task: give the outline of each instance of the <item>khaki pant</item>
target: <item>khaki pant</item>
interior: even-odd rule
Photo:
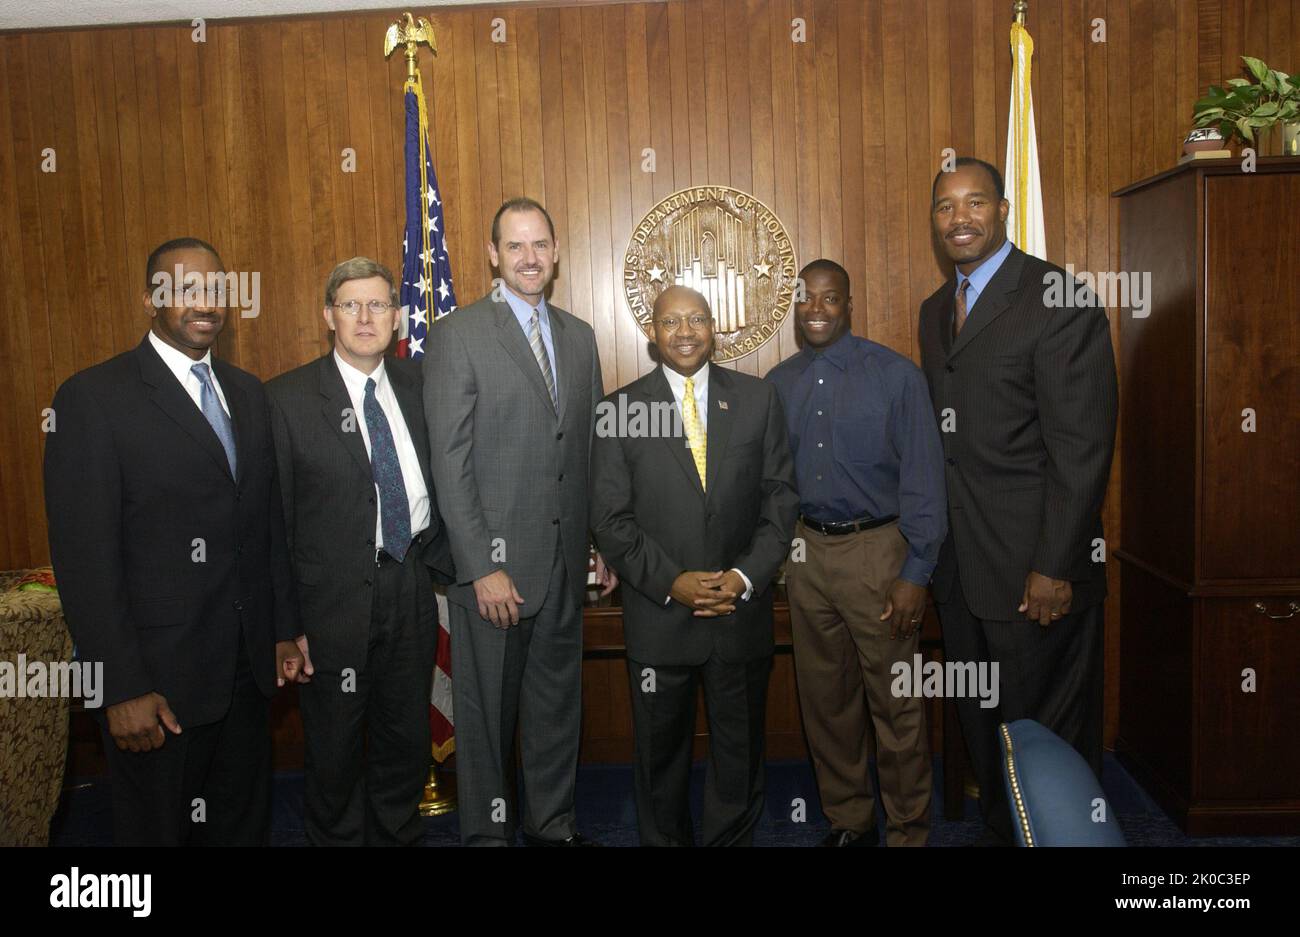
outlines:
[[[889,588],[901,569],[909,547],[895,522],[853,534],[826,536],[809,529],[800,520],[795,532],[805,545],[804,562],[787,562],[786,581],[792,621],[794,658],[805,731],[813,759],[823,810],[835,829],[864,833],[875,828],[875,800],[868,764],[869,732],[873,724],[877,742],[877,766],[884,809],[887,845],[925,845],[929,833],[932,779],[922,698],[893,697],[891,665],[901,660],[910,668],[919,646],[919,626],[908,639],[889,639],[889,621],[880,621]]]

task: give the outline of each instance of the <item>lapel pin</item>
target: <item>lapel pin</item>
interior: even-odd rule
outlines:
[[[728,403],[723,400],[718,400],[718,406],[720,410],[728,410],[729,408]]]

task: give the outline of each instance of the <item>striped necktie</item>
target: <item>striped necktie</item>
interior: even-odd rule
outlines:
[[[534,307],[532,315],[530,330],[530,345],[536,358],[553,405],[558,413],[558,401],[554,377],[549,356],[545,347],[540,328],[540,311]]]
[[[691,452],[703,489],[706,485],[706,470],[707,436],[699,417],[695,395],[693,378],[687,377],[682,405],[684,427]]]
[[[968,318],[967,291],[970,285],[970,280],[966,277],[957,289],[953,325],[953,337],[956,338]]]

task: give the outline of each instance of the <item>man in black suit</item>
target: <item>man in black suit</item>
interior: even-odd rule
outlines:
[[[226,321],[223,266],[214,248],[199,239],[185,238],[164,243],[149,257],[143,303],[152,329],[136,348],[70,377],[54,396],[55,430],[48,435],[45,457],[45,490],[51,552],[65,615],[81,660],[104,662],[105,710],[100,718],[112,779],[115,841],[121,844],[265,844],[269,835],[270,785],[269,699],[278,684],[297,679],[303,660],[294,640],[298,629],[266,398],[258,379],[211,356],[209,350]]]
[[[697,687],[703,685],[711,740],[704,801],[703,838],[704,845],[748,845],[763,804],[762,762],[765,697],[773,650],[772,583],[788,551],[798,510],[794,471],[782,409],[775,388],[759,379],[707,363],[713,347],[713,320],[703,295],[676,285],[660,293],[653,308],[654,338],[663,365],[604,399],[598,416],[592,463],[591,525],[599,548],[623,581],[623,615],[635,734],[635,784],[639,828],[643,845],[691,845],[694,839],[688,797]],[[650,433],[665,428],[653,417],[664,412],[680,415],[681,432],[648,436],[635,429],[637,411],[652,418]]]
[[[1009,207],[998,170],[982,161],[962,157],[952,171],[939,172],[933,186],[932,217],[935,235],[955,267],[955,276],[923,303],[920,314],[921,352],[945,451],[950,524],[932,582],[949,660],[1000,665],[1000,706],[985,709],[975,697],[956,701],[980,790],[987,841],[1010,842],[1012,828],[999,768],[997,730],[999,722],[1032,717],[1077,747],[1100,778],[1102,701],[1102,619],[1106,582],[1100,513],[1111,462],[1116,423],[1117,385],[1107,317],[1101,307],[1048,305],[1049,285],[1066,272],[1015,248],[1006,238],[1005,223]]]
[[[450,552],[433,493],[419,362],[384,357],[400,322],[392,273],[371,259],[356,257],[337,265],[326,282],[323,318],[334,336],[333,352],[268,382],[288,542],[297,584],[304,634],[299,640],[311,679],[299,690],[305,745],[307,835],[314,845],[412,845],[422,834],[418,810],[430,755],[429,705],[438,627],[433,581],[451,582]]]

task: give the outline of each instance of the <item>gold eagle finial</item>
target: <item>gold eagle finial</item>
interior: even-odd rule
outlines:
[[[384,45],[384,56],[388,58],[399,45],[406,45],[405,54],[408,66],[408,76],[414,77],[417,70],[416,60],[418,45],[423,42],[428,45],[433,52],[437,53],[433,27],[427,18],[421,16],[418,20],[408,11],[402,18],[390,24],[385,34]]]

